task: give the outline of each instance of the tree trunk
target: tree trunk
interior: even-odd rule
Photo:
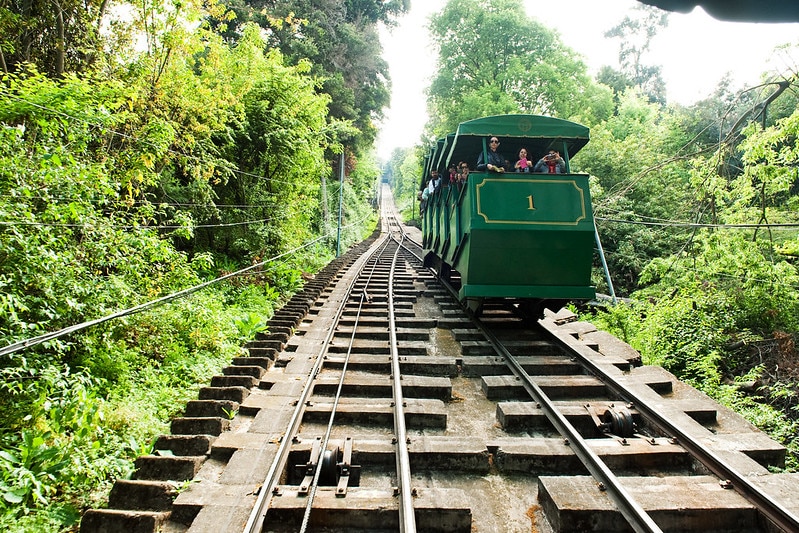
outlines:
[[[57,37],[55,53],[55,72],[56,77],[63,77],[65,66],[65,24],[62,9],[58,2],[54,2],[57,11],[56,15]]]

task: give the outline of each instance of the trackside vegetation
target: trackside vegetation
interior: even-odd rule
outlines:
[[[350,35],[345,42],[327,42],[339,55],[334,63],[296,51],[303,31],[314,33],[314,21],[301,19],[302,11],[254,20],[239,16],[220,2],[132,3],[62,3],[57,18],[50,4],[10,2],[0,9],[0,350],[0,530],[37,532],[77,530],[83,509],[104,506],[113,480],[131,475],[133,458],[150,451],[155,436],[168,432],[169,420],[261,330],[275,309],[336,254],[338,199],[343,198],[341,251],[372,232],[376,218],[372,204],[379,169],[372,152],[375,126],[389,93],[378,43],[351,33],[351,21],[340,20],[337,35]],[[20,350],[5,350],[14,344],[114,314],[121,316]],[[405,7],[368,2],[351,3],[353,11],[379,7],[365,27],[388,22]],[[360,66],[366,78],[343,76],[354,70],[351,59],[372,63]],[[355,101],[352,95],[370,91],[373,97]]]

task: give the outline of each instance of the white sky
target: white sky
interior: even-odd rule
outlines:
[[[761,72],[779,66],[774,62],[779,60],[773,52],[775,46],[799,42],[799,23],[766,24],[721,22],[707,15],[699,8],[688,14],[670,13],[668,26],[653,40],[650,54],[643,59],[646,64],[662,66],[669,101],[688,105],[711,94],[726,72],[732,73],[736,89],[757,84]],[[419,142],[427,118],[425,91],[431,79],[436,56],[427,39],[425,29],[429,16],[443,7],[445,0],[412,0],[411,10],[391,32],[381,29],[381,40],[392,81],[391,107],[386,111],[377,143],[378,156],[387,160],[394,148],[412,146]],[[604,64],[618,68],[618,39],[604,39],[604,33],[617,24],[640,3],[634,0],[524,0],[528,15],[552,26],[560,35],[562,42],[580,54],[594,75]]]

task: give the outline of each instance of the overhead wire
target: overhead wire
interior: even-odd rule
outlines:
[[[46,106],[32,102],[16,95],[7,95],[7,97],[59,116],[71,120],[77,121],[92,127],[97,128],[122,138],[154,147],[156,147],[155,144],[138,138],[132,135],[115,130],[103,124],[95,123],[88,120],[70,115],[61,111],[49,108]],[[271,178],[257,174],[247,172],[231,167],[225,167],[225,170],[231,173],[277,183],[295,184],[294,180],[286,180]],[[195,155],[184,153],[170,148],[166,148],[165,152],[180,157],[188,158],[203,163],[208,163]],[[220,161],[228,161],[221,158]]]
[[[144,224],[128,225],[105,225],[105,227],[120,229],[179,229],[189,227],[193,229],[200,228],[216,228],[246,225],[269,222],[269,221],[285,219],[287,216],[273,216],[269,218],[227,223],[209,224],[197,224],[189,226],[185,225],[148,225]],[[20,221],[0,220],[0,226],[16,226],[69,227],[90,227],[92,224],[64,223],[55,223],[24,221]],[[212,204],[170,204],[162,202],[142,202],[138,201],[134,203],[139,203],[143,205],[154,205],[185,206],[215,208],[221,207],[230,208],[274,208],[274,205],[242,205],[224,204],[220,205]],[[49,198],[39,197],[26,197],[26,199],[32,198],[36,198],[47,201]],[[69,201],[83,201],[80,199],[59,198]],[[351,186],[345,182],[345,187]]]
[[[302,245],[263,261],[258,262],[236,271],[185,289],[106,316],[63,328],[59,330],[16,342],[0,348],[0,357],[53,340],[67,335],[111,320],[139,313],[192,294],[212,285],[231,278],[239,276],[281,258],[299,251],[332,236],[334,232],[330,231]],[[357,226],[368,218],[365,216],[359,220],[343,226],[342,229]]]
[[[799,227],[799,223],[776,223],[754,224],[742,223],[724,224],[681,222],[654,222],[617,219],[602,217],[595,217],[596,220],[608,222],[647,226],[668,227],[693,228],[733,229],[784,228],[795,228]]]
[[[731,113],[735,110],[734,103],[740,101],[744,94],[776,84],[784,91],[783,82],[768,82],[739,91],[734,100],[726,109],[724,114],[713,123],[709,124],[677,150],[677,155],[646,168],[608,189],[607,198],[597,203],[596,210],[600,211],[604,208],[603,204],[611,202],[617,198],[621,198],[631,190],[649,174],[669,164],[679,161],[686,160],[713,151],[720,157],[719,149],[734,140],[742,120],[747,116],[757,113],[758,108],[763,107],[763,102],[752,104],[752,108],[736,121],[727,134],[723,134],[723,125]],[[716,143],[687,154],[688,147],[694,144],[698,138],[714,124],[719,125],[719,139]],[[776,95],[771,95],[766,101],[773,99]]]
[[[799,284],[793,284],[784,282],[779,280],[771,279],[771,280],[746,276],[737,276],[720,272],[714,272],[712,275],[717,278],[724,278],[732,280],[762,284],[766,284],[799,290]],[[631,255],[617,252],[619,251],[605,251],[606,256],[611,257],[620,257],[628,259],[634,259]],[[669,272],[675,265],[678,254],[673,254],[674,259],[672,261],[665,272]]]
[[[143,141],[129,134],[120,132],[102,124],[95,123],[30,101],[15,95],[6,95],[10,98],[67,119],[80,122],[91,127],[95,127],[117,136],[136,142],[140,142],[146,145],[154,146],[154,144],[147,141]],[[272,206],[248,205],[187,204],[158,202],[150,202],[154,205],[163,205],[193,207],[220,208],[255,208]],[[78,224],[49,223],[0,221],[0,226],[16,225],[29,226],[82,227]],[[225,169],[232,173],[278,183],[294,184],[295,181],[270,178],[230,167]],[[269,221],[270,219],[257,220],[234,223],[227,223],[198,225],[190,226],[194,228],[216,228],[255,224]],[[186,227],[182,225],[148,226],[130,225],[132,226],[115,226],[120,229],[138,229],[142,228],[155,229],[178,229]],[[201,162],[205,162],[198,157],[168,148],[166,152],[179,157],[187,157]],[[142,201],[134,201],[135,204],[148,205]],[[70,201],[85,201],[85,199],[66,199]],[[26,197],[46,200],[50,199],[43,197]],[[345,181],[345,187],[349,185]]]
[[[229,223],[191,225],[147,225],[143,224],[135,225],[123,225],[103,224],[104,228],[127,230],[180,229],[185,228],[189,229],[212,228],[230,227],[268,222],[284,217],[270,217],[272,218]],[[91,224],[54,223],[38,222],[12,221],[0,221],[0,226],[26,226],[49,227],[88,228],[93,228],[97,225]]]
[[[184,207],[217,208],[221,209],[232,208],[248,209],[249,208],[272,208],[273,204],[227,204],[205,203],[175,202],[167,202],[159,200],[132,200],[129,205],[152,205],[174,207]],[[95,205],[102,202],[96,202],[88,201],[84,198],[78,198],[58,196],[42,196],[32,195],[23,197],[26,200],[57,201],[70,202],[81,202]],[[128,201],[116,199],[105,203],[110,203],[114,201],[121,202],[128,206]],[[345,185],[350,186],[346,182]]]

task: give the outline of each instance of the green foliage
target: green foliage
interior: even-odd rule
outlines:
[[[126,360],[125,364],[118,364],[102,384],[87,376],[53,368],[23,370],[7,368],[4,383],[17,403],[28,397],[26,416],[19,419],[24,431],[43,439],[30,445],[10,437],[3,440],[1,448],[18,458],[33,446],[35,459],[25,471],[18,464],[5,465],[4,480],[13,474],[26,480],[39,479],[39,484],[13,486],[31,496],[36,490],[47,498],[57,496],[74,508],[100,505],[107,480],[128,475],[132,470],[132,459],[150,450],[148,445],[157,434],[166,432],[169,418],[176,416],[186,401],[196,397],[197,389],[239,352],[240,340],[233,318],[260,311],[267,317],[275,303],[253,284],[240,287],[228,286],[222,290],[195,294],[190,301],[175,304],[132,318],[112,331],[116,343],[106,348],[117,358]],[[6,512],[20,513],[25,508],[43,520],[55,512],[55,506],[40,512],[40,500],[24,508],[13,504]],[[51,466],[60,456],[50,459],[48,449],[61,450],[69,463],[58,470]],[[87,356],[85,362],[94,362],[93,370],[102,374],[101,358]],[[96,356],[100,348],[93,346],[91,355]],[[104,400],[97,397],[98,391],[103,391]],[[61,510],[68,510],[64,503],[59,503]]]
[[[690,185],[689,162],[673,156],[688,140],[687,135],[680,131],[674,113],[649,102],[636,91],[631,90],[619,96],[619,105],[616,115],[592,128],[591,141],[574,159],[574,166],[592,175],[592,196],[600,235],[616,290],[623,294],[628,294],[637,287],[640,274],[650,260],[679,250],[690,236],[685,230],[661,228],[658,224],[672,220],[689,220],[696,203]],[[616,221],[628,219],[627,225]],[[603,218],[612,219],[608,224]]]
[[[249,312],[239,317],[234,317],[234,323],[239,333],[240,339],[244,342],[254,339],[256,334],[267,329],[267,321],[259,314],[253,312]]]
[[[471,0],[450,0],[440,13],[432,15],[430,25],[432,37],[438,48],[438,68],[429,90],[429,105],[433,117],[429,127],[436,138],[452,132],[459,122],[482,116],[515,112],[539,113],[565,117],[581,117],[593,122],[608,116],[611,111],[611,95],[606,89],[595,85],[586,73],[586,66],[576,54],[561,43],[555,32],[527,16],[521,2],[517,0],[492,0],[487,4]]]
[[[28,509],[32,505],[41,503],[47,505],[48,497],[55,492],[54,483],[58,475],[68,462],[64,455],[64,450],[58,447],[45,445],[45,439],[49,434],[40,435],[28,430],[22,430],[21,441],[15,451],[4,450],[0,451],[0,469],[3,479],[0,489],[3,493],[3,504],[8,505],[20,505],[22,509]]]
[[[617,305],[610,305],[597,308],[597,312],[593,315],[592,320],[599,328],[612,334],[627,343],[634,344],[637,333],[641,326],[641,321],[646,312],[646,305],[634,302],[632,303],[621,303]]]
[[[16,128],[4,127],[0,139],[0,193],[0,208],[5,220],[13,223],[0,229],[0,282],[6,294],[3,305],[10,311],[0,317],[0,333],[9,340],[78,323],[118,308],[120,302],[138,303],[137,298],[149,299],[160,294],[164,287],[184,287],[196,281],[184,255],[177,251],[151,227],[155,210],[152,204],[129,206],[120,200],[126,185],[116,178],[114,161],[100,151],[91,129],[83,120],[100,126],[109,122],[107,109],[122,95],[112,84],[97,84],[95,91],[90,90],[90,80],[69,78],[57,84],[35,74],[28,78],[10,78],[12,90],[1,106],[0,116],[6,123],[19,124]],[[81,118],[74,129],[62,116],[79,108]],[[61,101],[68,102],[64,110],[53,108]],[[31,106],[38,101],[46,105],[42,107]]]
[[[86,69],[96,61],[104,39],[99,29],[101,20],[106,13],[107,3],[99,0],[83,1],[66,0],[58,3],[57,7],[49,2],[41,0],[26,1],[10,0],[0,6],[0,47],[3,71],[14,72],[21,70],[26,62],[31,62],[50,75],[57,76]]]
[[[799,449],[796,434],[799,418],[790,408],[796,395],[795,386],[764,379],[763,355],[751,357],[748,352],[760,348],[738,349],[731,347],[756,343],[781,331],[797,331],[799,311],[796,289],[799,284],[797,267],[786,260],[774,260],[773,250],[763,241],[753,242],[742,234],[719,233],[697,235],[688,254],[653,260],[642,272],[640,280],[648,286],[632,295],[638,303],[609,308],[597,315],[597,322],[639,350],[645,363],[663,366],[680,378],[745,416],[753,423],[790,448],[789,467],[796,468]],[[758,392],[758,397],[748,396],[738,384],[762,381],[770,384]]]
[[[652,40],[656,35],[658,30],[667,26],[668,22],[668,14],[661,10],[647,5],[639,4],[634,15],[625,17],[621,23],[605,33],[606,38],[620,38],[619,51],[619,62],[621,66],[621,72],[614,76],[607,69],[604,74],[604,82],[616,89],[617,93],[622,91],[628,87],[635,87],[648,97],[649,101],[665,104],[666,100],[665,88],[665,82],[662,77],[660,67],[643,64],[642,57],[649,50]]]
[[[137,56],[108,58],[103,73],[49,78],[30,68],[3,77],[0,102],[0,340],[3,345],[130,308],[298,248],[264,268],[146,312],[111,321],[0,360],[0,495],[0,526],[13,531],[56,531],[75,526],[82,508],[101,506],[111,480],[129,475],[134,457],[148,451],[150,442],[213,375],[240,351],[241,342],[261,330],[275,308],[333,255],[324,242],[299,250],[320,233],[320,181],[330,174],[330,153],[342,150],[341,140],[358,133],[349,123],[329,118],[330,98],[319,91],[323,81],[311,76],[306,62],[287,67],[278,51],[264,53],[265,43],[255,27],[244,27],[235,47],[204,27],[185,23],[209,15],[225,17],[213,4],[143,4],[133,17],[146,31],[147,52]],[[354,174],[346,197],[350,228],[344,233],[348,243],[359,239],[375,217],[364,191],[373,191],[377,169],[367,158]],[[108,38],[122,42],[126,36],[118,34]]]
[[[716,234],[695,239],[691,257],[687,255],[666,260],[654,260],[642,273],[642,282],[651,285],[641,292],[642,296],[676,292],[669,300],[668,307],[672,309],[680,308],[698,324],[709,320],[717,323],[709,329],[702,327],[707,338],[704,342],[718,350],[721,339],[710,330],[719,330],[727,334],[750,331],[765,335],[777,330],[795,331],[799,327],[795,287],[799,282],[798,273],[795,266],[785,261],[775,261],[768,246],[744,239],[742,235]]]
[[[408,10],[409,4],[406,0],[381,1],[371,0],[337,0],[322,3],[305,0],[277,0],[264,9],[262,4],[255,2],[227,2],[237,17],[232,21],[218,19],[214,22],[230,41],[237,40],[241,32],[240,25],[251,21],[257,23],[269,38],[268,47],[280,50],[291,66],[307,62],[312,75],[322,81],[320,89],[331,98],[330,114],[337,119],[347,121],[356,126],[349,139],[359,153],[367,151],[378,133],[374,121],[382,116],[382,110],[389,102],[388,66],[381,56],[381,48],[377,28],[378,23],[393,24],[395,17]]]
[[[405,204],[409,204],[417,201],[418,192],[421,185],[422,166],[420,162],[419,151],[412,149],[404,149],[396,148],[385,167],[383,180],[387,180],[392,189],[395,201],[401,210]]]
[[[54,497],[67,493],[78,493],[101,482],[109,475],[125,475],[129,470],[120,459],[103,447],[109,437],[103,427],[103,401],[96,396],[94,379],[84,374],[73,374],[66,368],[47,366],[40,368],[25,367],[25,361],[20,361],[20,367],[4,369],[3,398],[13,397],[19,402],[28,397],[26,414],[19,419],[19,433],[6,433],[0,439],[0,487],[3,493],[0,509],[4,520],[11,518],[19,519],[42,506],[51,504]],[[78,516],[75,505],[62,502],[49,507],[40,519],[66,526],[76,523]]]

